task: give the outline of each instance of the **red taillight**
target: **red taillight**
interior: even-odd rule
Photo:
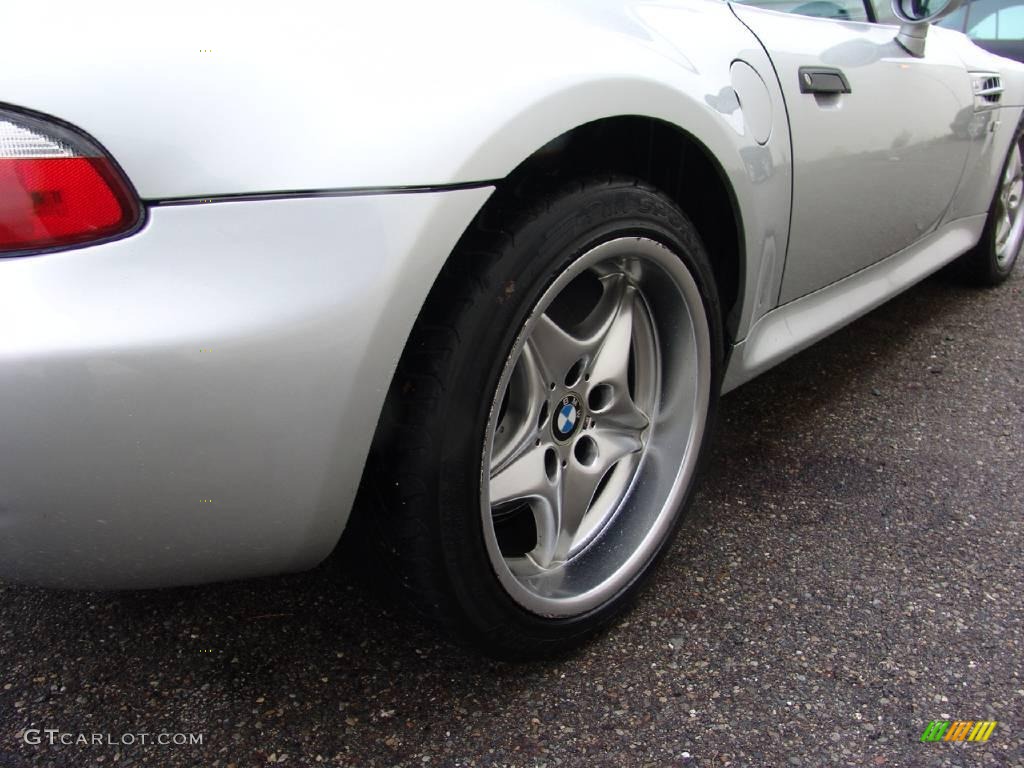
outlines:
[[[133,228],[139,220],[140,210],[136,197],[113,163],[93,141],[63,126],[42,119],[0,109],[0,255],[72,245],[111,237]]]

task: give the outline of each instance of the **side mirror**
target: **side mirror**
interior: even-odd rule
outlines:
[[[901,23],[901,25],[895,41],[911,55],[919,58],[925,55],[925,41],[929,24],[951,13],[961,6],[965,0],[892,0],[892,12]]]

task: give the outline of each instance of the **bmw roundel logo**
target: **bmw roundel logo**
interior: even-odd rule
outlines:
[[[564,441],[570,438],[576,431],[582,420],[582,409],[580,400],[575,394],[567,394],[559,403],[554,414],[552,425],[554,437],[558,440]]]

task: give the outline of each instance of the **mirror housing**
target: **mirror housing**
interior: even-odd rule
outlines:
[[[929,24],[953,12],[963,5],[966,0],[891,0],[892,12],[901,25],[895,41],[908,53],[917,58],[923,57],[925,52],[925,42]]]

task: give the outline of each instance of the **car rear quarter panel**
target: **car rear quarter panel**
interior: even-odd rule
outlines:
[[[154,207],[142,232],[117,243],[0,263],[0,392],[2,574],[39,582],[99,586],[146,586],[238,577],[308,567],[329,552],[344,525],[387,387],[416,314],[451,249],[491,191],[484,188],[426,194],[255,201]],[[789,136],[780,95],[764,51],[723,2],[698,0],[671,3],[588,0],[494,4],[448,0],[439,3],[279,5],[187,2],[163,8],[127,3],[86,10],[70,5],[51,15],[47,44],[60,55],[40,56],[29,36],[12,36],[0,57],[5,64],[0,100],[64,118],[90,133],[111,152],[147,201],[289,191],[453,184],[501,179],[541,146],[579,125],[613,115],[644,115],[679,125],[717,160],[732,188],[743,229],[745,290],[739,332],[777,296],[786,244],[790,182]],[[730,65],[743,58],[759,72],[775,104],[774,121],[764,145],[754,140],[730,81]]]
[[[446,193],[242,202],[155,208],[145,229],[137,236],[87,249],[0,261],[0,518],[0,577],[60,586],[143,587],[227,579],[309,567],[332,550],[345,523],[395,360],[422,293],[490,189]]]

